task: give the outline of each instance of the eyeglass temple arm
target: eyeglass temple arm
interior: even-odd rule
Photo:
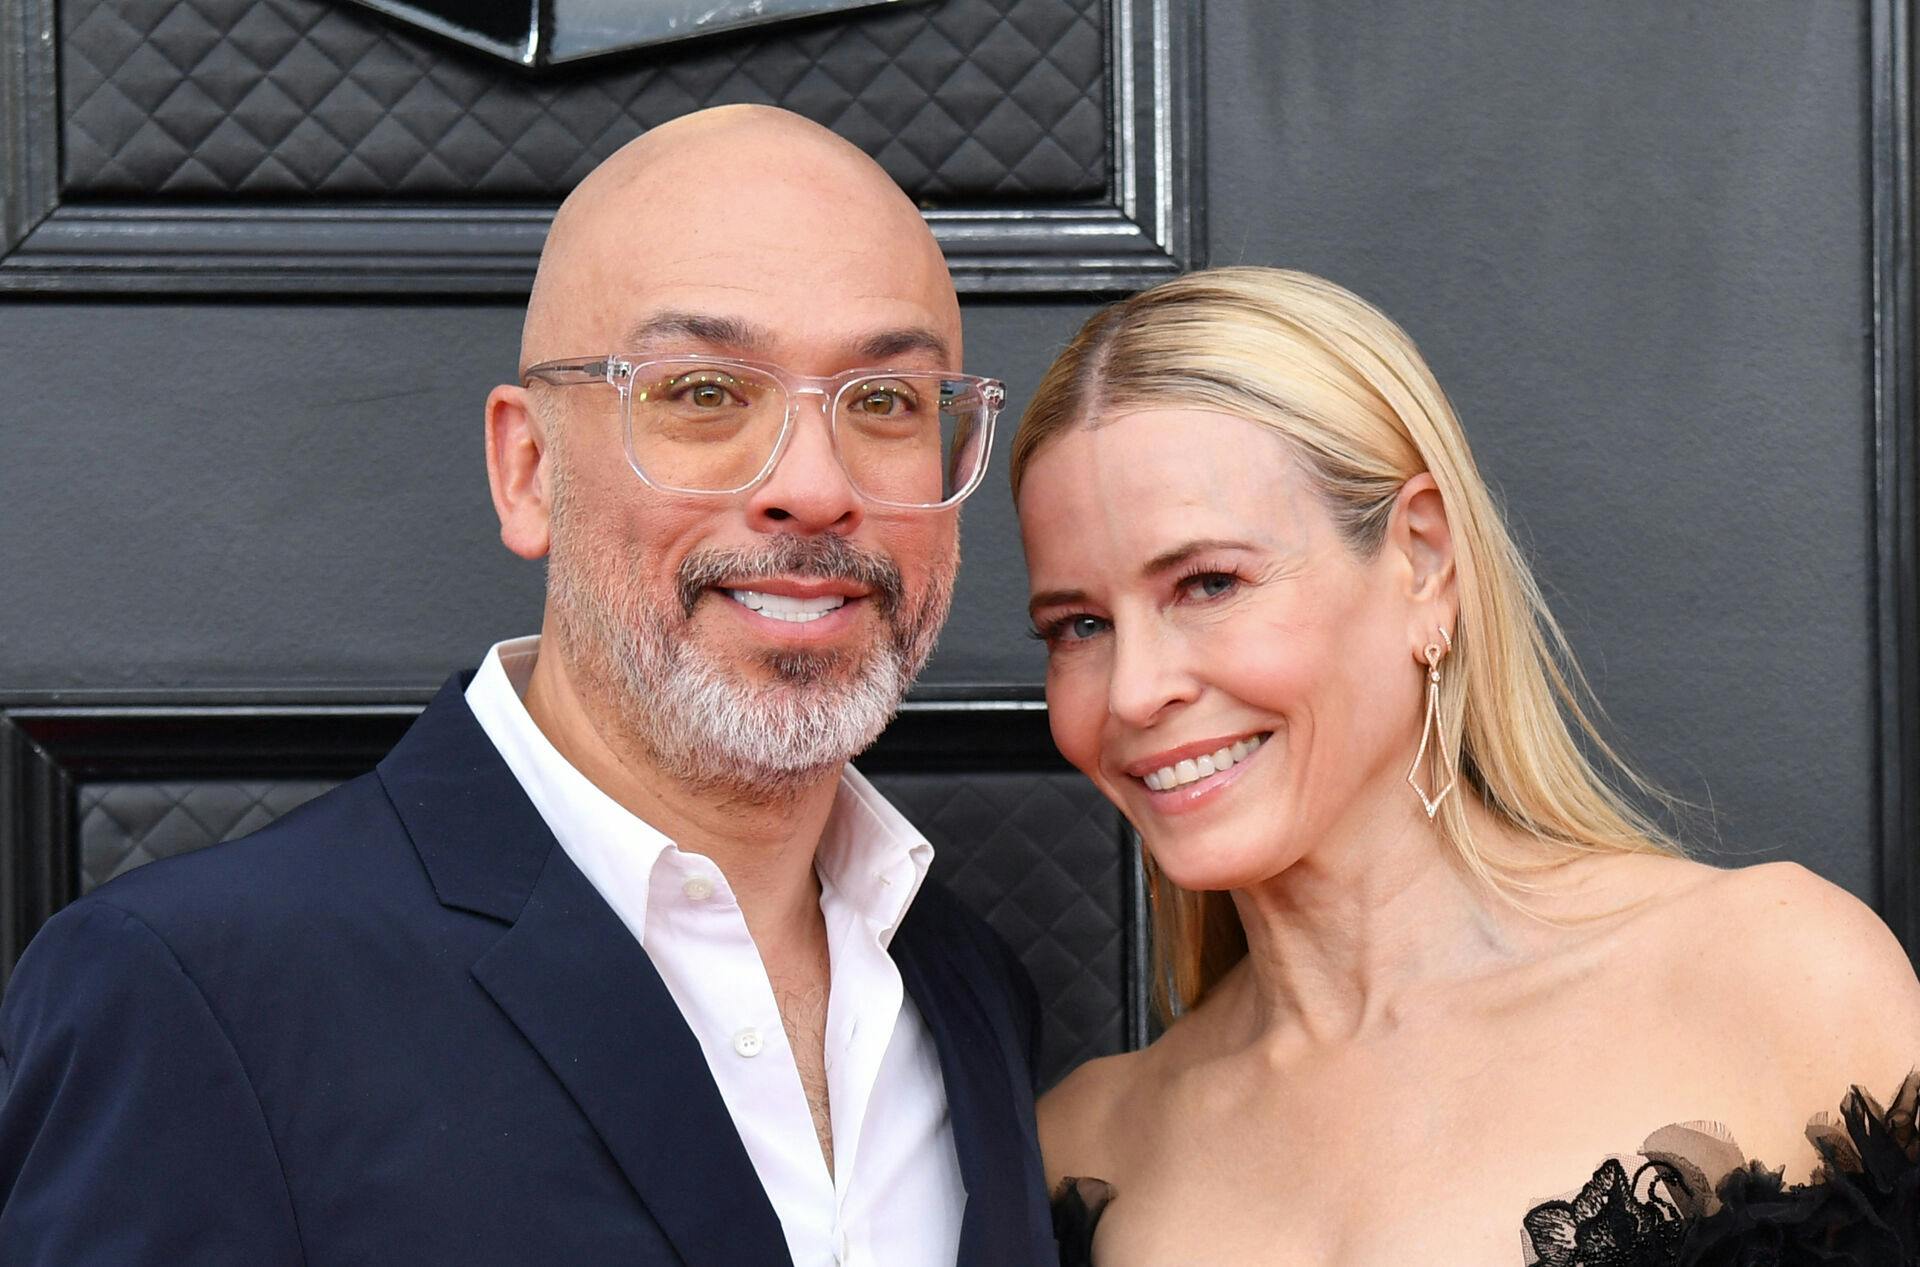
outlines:
[[[612,358],[605,357],[592,360],[545,362],[528,367],[522,374],[522,384],[537,379],[555,385],[565,385],[595,382],[613,382],[615,362]]]

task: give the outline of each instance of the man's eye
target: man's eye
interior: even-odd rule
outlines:
[[[850,406],[852,412],[870,416],[889,416],[910,411],[914,403],[910,394],[902,388],[895,386],[868,385],[851,397]]]
[[[661,396],[702,411],[717,410],[731,405],[744,403],[745,392],[738,383],[726,376],[685,376],[667,383],[664,390],[650,395]]]

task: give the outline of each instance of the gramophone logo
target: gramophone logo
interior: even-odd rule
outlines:
[[[905,2],[909,0],[353,0],[389,16],[529,68],[539,68],[625,50],[744,28]]]

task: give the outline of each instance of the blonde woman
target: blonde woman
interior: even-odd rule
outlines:
[[[1348,291],[1301,273],[1232,268],[1176,279],[1098,314],[1041,384],[1015,441],[1012,467],[1056,743],[1140,831],[1152,886],[1157,982],[1170,1028],[1148,1049],[1087,1064],[1044,1100],[1039,1123],[1067,1262],[1122,1267],[1174,1264],[1638,1264],[1920,1261],[1920,1142],[1914,1137],[1920,984],[1887,927],[1849,895],[1788,863],[1726,871],[1689,860],[1614,787],[1637,786],[1591,729],[1566,647],[1486,488],[1446,399],[1406,334]]]

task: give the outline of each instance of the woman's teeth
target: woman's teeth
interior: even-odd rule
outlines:
[[[771,618],[796,623],[812,622],[845,605],[847,599],[840,595],[828,595],[815,598],[805,599],[741,589],[728,589],[723,591],[728,597],[753,611]]]
[[[1144,781],[1152,791],[1166,791],[1223,771],[1242,761],[1263,743],[1266,736],[1260,735],[1238,741],[1211,754],[1189,759],[1164,767],[1145,776]]]

